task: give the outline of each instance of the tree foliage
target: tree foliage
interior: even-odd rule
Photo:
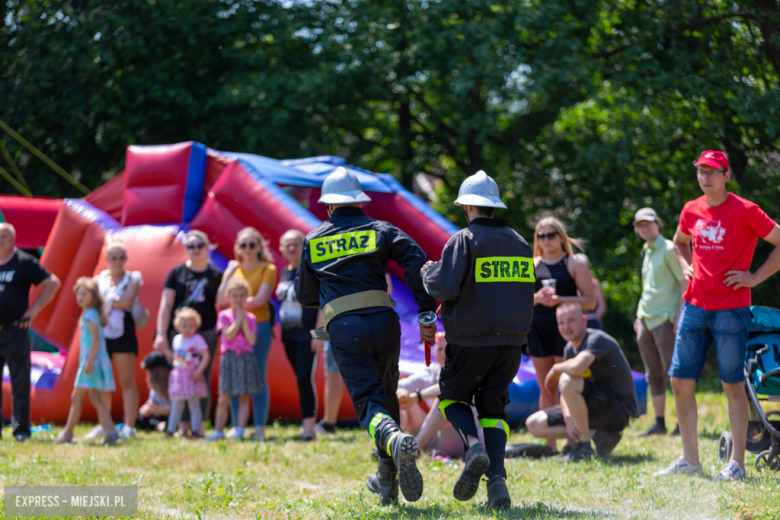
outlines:
[[[497,179],[510,209],[506,213],[515,229],[531,238],[533,222],[544,212],[559,215],[574,235],[588,239],[587,251],[610,299],[608,327],[627,347],[634,344],[630,325],[639,292],[638,253],[641,244],[629,225],[637,208],[650,205],[660,212],[671,235],[684,202],[700,195],[691,163],[703,149],[724,149],[735,171],[732,190],[762,205],[775,220],[780,171],[779,139],[780,7],[771,0],[586,1],[582,0],[334,0],[319,2],[185,0],[55,1],[7,0],[0,8],[3,25],[0,35],[0,117],[92,189],[122,168],[125,145],[198,140],[218,149],[253,152],[277,158],[324,154],[341,155],[360,167],[394,174],[409,188],[419,172],[440,180],[434,207],[462,226],[466,222],[451,204],[462,178],[482,168]],[[77,196],[74,189],[5,138],[36,195]],[[773,306],[780,284],[771,280],[754,293],[756,302]],[[756,263],[767,256],[761,248]]]

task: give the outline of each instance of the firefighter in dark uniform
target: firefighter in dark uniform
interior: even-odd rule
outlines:
[[[489,506],[498,509],[511,507],[504,465],[505,447],[509,431],[505,406],[508,402],[508,388],[518,371],[521,360],[521,351],[530,328],[533,310],[534,268],[532,250],[524,238],[509,227],[505,219],[494,218],[495,208],[507,208],[501,201],[495,181],[481,171],[463,181],[455,204],[464,207],[469,226],[452,236],[445,246],[439,263],[427,262],[422,271],[423,281],[429,294],[442,302],[441,313],[447,341],[446,362],[440,374],[440,409],[460,435],[466,449],[465,465],[454,487],[453,496],[459,500],[469,500],[477,493],[481,476],[486,475]],[[469,406],[474,402],[484,434],[485,445],[479,442],[477,428]]]
[[[409,502],[419,500],[423,490],[422,476],[416,466],[418,450],[416,439],[402,432],[399,426],[399,404],[396,396],[401,332],[399,320],[387,291],[386,276],[388,260],[393,260],[406,270],[405,280],[421,313],[435,310],[436,302],[423,288],[420,271],[427,259],[421,248],[405,233],[388,223],[371,219],[361,209],[362,202],[370,201],[353,174],[340,166],[323,183],[320,202],[326,204],[330,218],[307,235],[296,281],[296,292],[302,306],[321,308],[325,327],[313,333],[322,337],[329,336],[331,348],[362,427],[366,428],[378,448],[379,457],[378,472],[369,477],[368,488],[379,495],[384,506],[398,499],[398,487]],[[436,325],[426,329],[421,326],[421,340],[435,341]]]

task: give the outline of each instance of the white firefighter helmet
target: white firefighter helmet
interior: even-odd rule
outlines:
[[[322,185],[321,196],[317,202],[328,204],[346,204],[360,202],[369,202],[371,199],[363,192],[359,181],[355,175],[347,170],[343,167],[338,167],[332,173],[328,175]]]
[[[496,182],[483,171],[481,170],[464,180],[459,189],[458,197],[453,204],[461,206],[475,206],[499,208],[506,208],[506,206],[501,200]]]

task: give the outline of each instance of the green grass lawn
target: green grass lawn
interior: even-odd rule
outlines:
[[[448,464],[421,459],[419,465],[425,479],[425,491],[421,501],[383,508],[377,505],[378,499],[364,488],[365,477],[376,468],[369,456],[372,445],[366,433],[349,429],[307,444],[294,442],[298,427],[272,425],[267,442],[243,441],[206,442],[164,438],[159,434],[140,434],[136,441],[123,441],[111,447],[82,444],[60,446],[53,443],[55,433],[37,433],[30,442],[16,444],[6,427],[0,447],[0,477],[4,485],[138,485],[139,518],[336,518],[490,518],[481,511],[486,499],[484,485],[472,502],[460,503],[451,497],[451,489],[461,466]],[[651,424],[647,415],[632,423],[610,459],[569,465],[553,459],[538,460],[516,459],[507,462],[513,509],[497,517],[586,519],[615,518],[659,519],[684,518],[780,518],[780,475],[759,475],[752,465],[756,457],[748,454],[748,480],[721,484],[712,480],[717,471],[717,438],[727,426],[725,398],[721,393],[708,392],[697,395],[700,409],[700,445],[706,476],[654,479],[650,475],[680,455],[680,437],[640,439],[636,435]],[[512,433],[510,443],[532,442],[531,436],[523,431]],[[77,438],[87,433],[89,425],[76,430]],[[672,415],[667,424],[676,424]]]

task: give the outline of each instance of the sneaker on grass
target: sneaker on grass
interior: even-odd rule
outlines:
[[[315,433],[323,435],[326,434],[335,434],[337,430],[337,425],[328,423],[323,419],[315,425]]]
[[[681,457],[673,462],[670,466],[653,474],[654,477],[668,476],[674,474],[685,474],[694,475],[703,473],[701,465],[694,466],[686,461]]]
[[[83,437],[83,440],[92,440],[104,435],[105,435],[105,431],[103,429],[100,425],[98,425],[95,427]]]
[[[562,460],[565,462],[577,462],[591,459],[595,455],[590,440],[586,441],[574,443],[570,452],[564,456]]]
[[[204,439],[205,441],[210,442],[221,440],[225,439],[225,435],[224,433],[219,431],[215,431],[214,433]]]
[[[125,424],[118,432],[119,438],[124,439],[136,438],[136,434],[135,429]]]
[[[592,439],[595,445],[598,456],[602,458],[610,455],[621,439],[622,438],[622,434],[618,432],[611,432],[597,431],[594,435]]]
[[[732,460],[723,466],[720,472],[716,477],[716,481],[740,480],[746,477],[746,471],[740,467],[736,461]]]
[[[106,432],[104,437],[102,441],[101,442],[102,445],[109,445],[113,444],[119,440],[120,438],[118,432],[114,431],[110,431]]]
[[[640,437],[646,437],[654,435],[667,435],[667,429],[664,427],[656,423],[655,423],[643,432],[638,435]]]

